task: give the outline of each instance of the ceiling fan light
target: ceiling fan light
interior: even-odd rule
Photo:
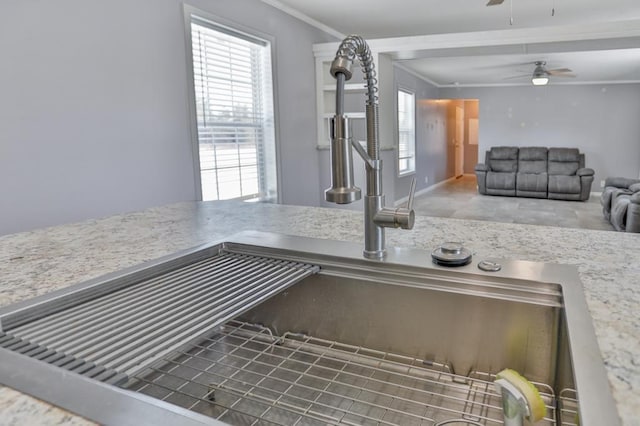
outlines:
[[[534,76],[531,81],[533,85],[539,86],[548,84],[549,80],[549,78],[545,76]]]

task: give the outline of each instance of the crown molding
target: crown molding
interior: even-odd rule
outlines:
[[[560,86],[569,85],[573,86],[592,85],[606,85],[629,84],[640,84],[640,80],[633,80],[595,81],[573,82],[558,82],[557,80],[545,85],[538,87]],[[535,86],[529,82],[517,83],[498,83],[476,84],[447,84],[437,85],[438,88],[475,88],[508,87],[528,86],[533,87]]]
[[[346,35],[323,23],[318,21],[299,11],[298,10],[284,4],[277,0],[261,0],[262,2],[279,10],[287,14],[308,24],[337,38],[340,40],[344,39]]]

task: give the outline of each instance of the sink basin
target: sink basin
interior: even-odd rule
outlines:
[[[104,424],[351,424],[502,425],[501,397],[492,384],[496,373],[507,367],[516,370],[536,385],[548,408],[543,425],[615,425],[619,422],[576,269],[570,266],[503,260],[499,272],[483,272],[476,267],[479,259],[464,267],[448,268],[432,265],[428,251],[390,248],[384,261],[363,260],[358,244],[247,231],[226,240],[202,246],[21,303],[0,310],[0,382]]]

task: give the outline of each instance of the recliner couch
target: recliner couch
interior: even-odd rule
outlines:
[[[546,198],[548,197],[548,151],[546,147],[525,147],[518,150],[518,171],[516,175],[516,196],[521,197]]]
[[[520,147],[492,147],[485,155],[485,162],[475,166],[479,194],[528,197],[583,201],[588,200],[594,178],[594,169],[585,168],[585,157],[578,149],[572,148]]]
[[[605,181],[605,187],[601,196],[601,203],[605,219],[609,221],[617,231],[622,231],[640,233],[640,179],[631,179],[620,177],[608,177]]]

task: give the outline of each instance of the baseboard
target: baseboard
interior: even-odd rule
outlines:
[[[405,196],[400,199],[395,201],[393,206],[397,207],[407,202],[408,202],[409,197]],[[431,186],[418,191],[416,191],[415,196],[416,197],[423,195],[431,190],[435,185]]]
[[[441,186],[450,181],[456,180],[455,176],[439,182],[418,191],[416,191],[415,196],[423,195]],[[394,206],[397,207],[407,202],[409,198],[408,195],[399,199],[394,202]]]

